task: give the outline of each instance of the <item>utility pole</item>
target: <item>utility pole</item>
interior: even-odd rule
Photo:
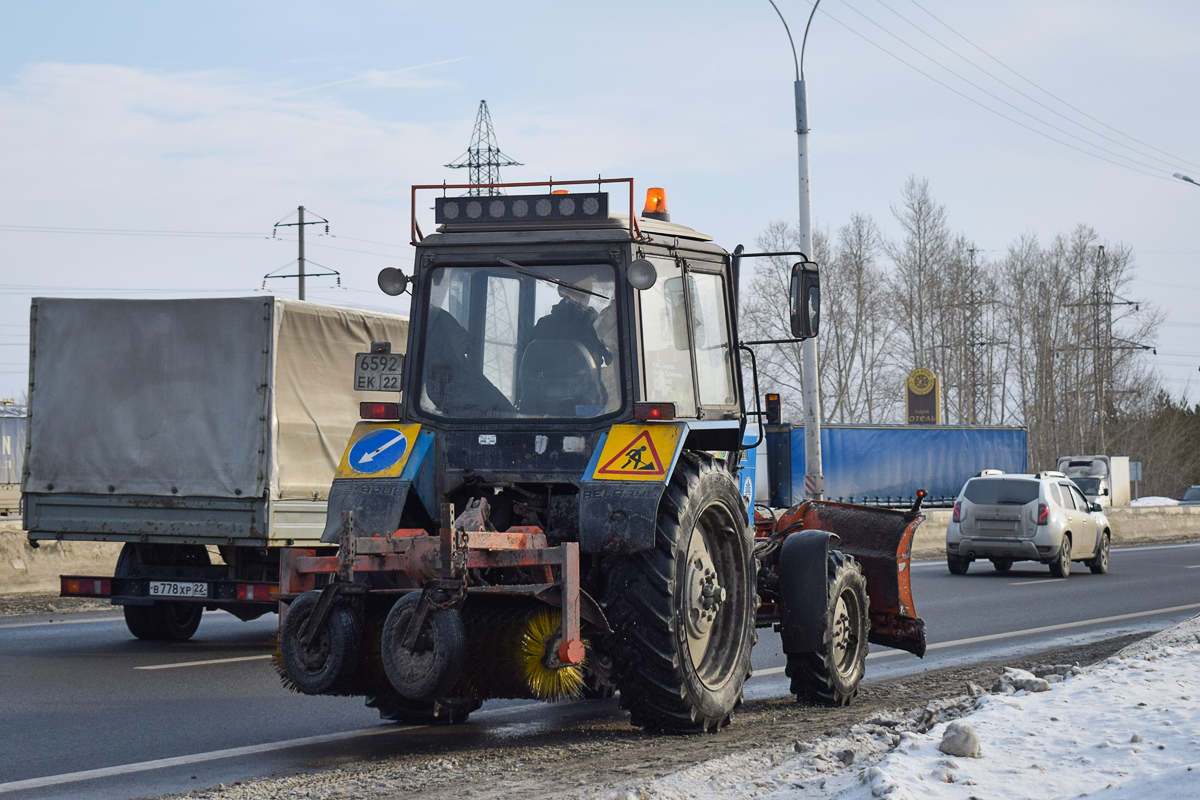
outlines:
[[[499,149],[486,101],[482,100],[479,107],[470,144],[466,153],[453,162],[444,166],[451,168],[468,168],[469,183],[473,186],[468,191],[466,196],[490,196],[503,194],[493,185],[501,183],[500,167],[523,165],[505,154]]]
[[[817,340],[809,337],[801,345],[801,371],[805,440],[806,472],[804,486],[806,498],[822,500],[824,491],[821,439],[820,389]],[[794,86],[795,111],[798,141],[798,175],[799,197],[798,234],[800,251],[812,258],[811,215],[807,137],[809,130],[807,121],[806,90],[803,75],[803,57],[808,31],[820,0],[814,3],[803,38],[800,58],[796,57],[794,44],[786,21],[773,0],[769,1],[786,28],[792,48],[796,71]]]
[[[320,217],[310,220],[305,219],[306,208],[302,205],[297,208],[297,222],[288,222],[281,221],[276,223],[273,229],[273,239],[279,227],[298,227],[298,269],[295,275],[278,275],[271,273],[264,276],[263,283],[265,289],[266,279],[296,277],[298,281],[298,299],[306,300],[306,277],[308,277],[306,266],[305,241],[305,226],[310,225],[325,225],[325,234],[329,234],[329,221]],[[338,283],[340,287],[340,273],[332,270],[320,273],[313,273],[312,277],[321,276],[338,276]]]

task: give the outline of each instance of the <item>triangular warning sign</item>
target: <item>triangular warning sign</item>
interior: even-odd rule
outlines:
[[[629,444],[620,448],[615,456],[596,470],[596,474],[616,476],[636,475],[640,477],[663,476],[667,472],[647,430],[642,430]]]

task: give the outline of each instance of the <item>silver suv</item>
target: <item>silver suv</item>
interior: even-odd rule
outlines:
[[[1044,472],[1036,474],[998,474],[988,471],[966,482],[956,501],[946,535],[947,563],[951,574],[965,574],[974,559],[989,559],[998,572],[1007,572],[1015,561],[1030,560],[1048,564],[1053,576],[1063,578],[1069,575],[1072,561],[1083,561],[1093,573],[1102,574],[1108,571],[1111,533],[1109,521],[1098,504],[1090,503],[1076,485],[1061,472]]]

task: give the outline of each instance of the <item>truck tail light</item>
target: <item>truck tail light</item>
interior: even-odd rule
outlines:
[[[655,403],[642,402],[634,404],[634,418],[640,421],[673,421],[676,416],[675,404],[671,402]]]
[[[61,576],[61,596],[92,597],[109,597],[112,593],[110,579],[101,578],[77,577]]]
[[[360,402],[360,418],[364,419],[381,420],[399,420],[399,404],[388,402]]]
[[[241,601],[270,601],[270,594],[274,593],[278,593],[278,586],[267,584],[237,584],[237,599]]]
[[[961,522],[961,501],[954,503],[952,514],[952,522],[957,523]]]
[[[1047,504],[1043,503],[1039,503],[1038,508],[1037,525],[1041,526],[1049,524],[1049,509]]]

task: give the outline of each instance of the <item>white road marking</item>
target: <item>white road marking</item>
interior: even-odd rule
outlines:
[[[408,725],[382,724],[368,728],[219,750],[202,753],[160,759],[9,782],[0,784],[0,793],[36,789],[89,780],[115,777],[154,770],[279,751],[299,747],[337,742],[352,739],[420,729],[430,727],[426,725]],[[536,702],[474,713],[474,718],[510,713],[516,713],[545,708],[545,703]]]
[[[1016,586],[1043,584],[1049,584],[1067,580],[1067,578],[1043,578],[1045,579],[1040,579],[1010,583],[1009,585]]]
[[[101,617],[82,619],[64,619],[52,621],[6,623],[0,622],[0,629],[36,627],[40,626],[99,623],[105,623],[123,620],[123,616],[107,616]]]
[[[1185,569],[1195,569],[1200,568],[1200,565],[1193,565],[1189,566],[1186,566]]]
[[[163,664],[142,666],[134,667],[135,670],[157,670],[230,663],[260,660],[264,660],[272,658],[271,654],[214,659]]]
[[[1016,631],[967,638],[932,644],[927,647],[927,652],[947,648],[1036,634],[1121,621],[1160,614],[1166,614],[1189,610],[1200,609],[1200,602],[1185,605],[1153,610],[1058,624]],[[783,673],[785,667],[775,667],[754,671],[752,677],[766,676]],[[867,659],[901,655],[905,651],[890,650],[868,653]]]

